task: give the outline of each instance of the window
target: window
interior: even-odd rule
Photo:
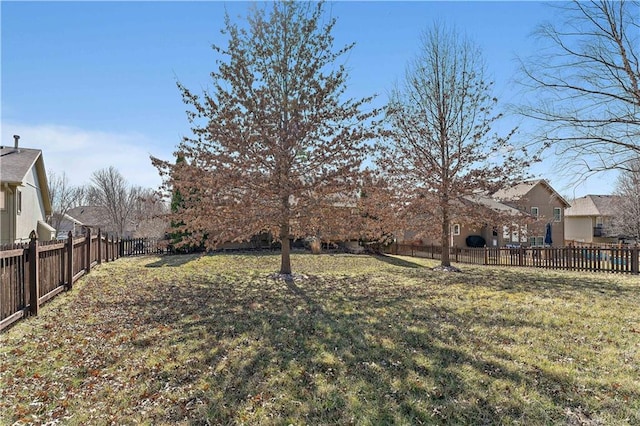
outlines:
[[[529,242],[530,246],[534,247],[539,246],[543,246],[544,244],[544,237],[540,236],[535,236],[537,237],[531,237],[529,238]]]
[[[536,219],[539,215],[539,208],[537,207],[531,207],[531,212],[532,216],[536,217]]]
[[[553,211],[554,213],[554,221],[556,222],[560,222],[562,218],[562,209],[557,207],[555,207]]]
[[[18,215],[21,214],[22,208],[22,192],[18,190],[16,193],[17,207],[17,213]]]
[[[458,224],[454,224],[453,227],[453,235],[460,235],[460,225]]]
[[[6,201],[5,198],[6,197],[5,192],[4,190],[0,190],[0,210],[5,210],[6,207],[5,206]]]

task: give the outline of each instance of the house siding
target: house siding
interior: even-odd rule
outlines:
[[[16,215],[16,229],[15,242],[24,242],[29,241],[29,234],[36,228],[38,221],[46,221],[44,214],[45,209],[41,191],[39,187],[39,181],[35,166],[25,175],[24,183],[16,189],[22,194],[22,209],[20,214]],[[16,194],[14,194],[14,204],[16,199]],[[51,238],[42,238],[46,240]]]
[[[5,195],[5,209],[0,210],[0,244],[6,244],[13,243],[14,241],[13,231],[15,227],[15,219],[13,219],[15,210],[13,192],[11,188],[3,188]]]
[[[565,217],[565,240],[572,241],[589,243],[593,242],[593,220],[589,217]]]
[[[541,184],[537,184],[520,200],[516,203],[518,208],[531,214],[532,207],[538,207],[538,221],[528,227],[527,233],[529,238],[534,237],[540,237],[544,238],[546,230],[546,223],[551,223],[552,239],[552,246],[563,246],[565,237],[564,214],[564,208],[567,206],[545,185]],[[560,220],[556,221],[554,217],[554,209],[560,209]],[[526,245],[530,245],[527,241]]]

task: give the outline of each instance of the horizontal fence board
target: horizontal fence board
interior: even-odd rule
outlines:
[[[27,249],[13,249],[9,250],[6,250],[0,251],[0,259],[10,258],[13,257],[22,256]]]
[[[55,289],[51,291],[43,296],[39,298],[39,303],[43,304],[45,303],[56,296],[64,290],[65,288],[64,286],[60,286]]]
[[[66,243],[64,242],[60,242],[60,243],[45,245],[39,246],[39,252],[44,252],[62,249],[66,247]]]
[[[25,316],[25,310],[19,310],[6,318],[0,321],[0,330],[2,330],[7,327],[21,319]]]

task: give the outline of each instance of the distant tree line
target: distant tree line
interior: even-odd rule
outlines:
[[[116,168],[112,166],[93,172],[90,183],[83,185],[72,185],[64,172],[60,174],[52,171],[48,171],[49,190],[52,202],[53,212],[49,222],[55,229],[59,229],[67,214],[74,208],[84,206],[96,208],[100,216],[96,218],[102,226],[102,231],[117,237],[122,237],[132,230],[136,231],[137,235],[149,237],[161,237],[167,229],[165,216],[167,211],[166,204],[156,190],[130,184]]]

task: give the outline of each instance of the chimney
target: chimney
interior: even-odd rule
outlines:
[[[13,136],[15,142],[15,146],[14,144],[15,149],[18,149],[19,145],[19,141],[20,137],[19,135],[13,135]]]

